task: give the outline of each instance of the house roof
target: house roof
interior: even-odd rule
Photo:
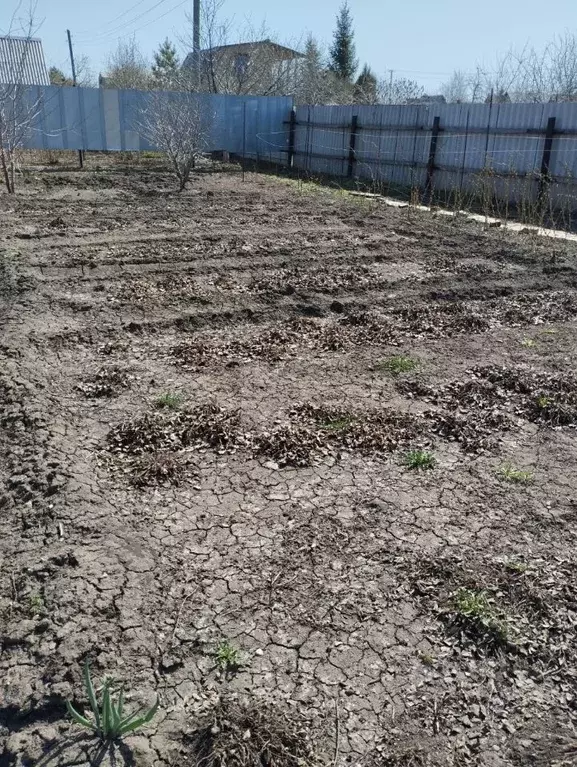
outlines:
[[[50,85],[49,76],[45,61],[41,39],[6,36],[0,36],[0,83],[10,83],[40,85]]]
[[[293,49],[276,43],[268,39],[251,42],[242,42],[214,47],[209,49],[200,50],[201,57],[209,54],[229,52],[235,54],[247,54],[249,55],[257,50],[267,47],[273,49],[276,56],[280,59],[285,60],[298,58],[302,58],[303,54]],[[183,63],[183,67],[189,67],[193,65],[194,61],[194,53],[189,53],[186,57]]]

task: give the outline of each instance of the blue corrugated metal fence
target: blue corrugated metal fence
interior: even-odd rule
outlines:
[[[53,86],[27,86],[25,96],[32,105],[38,102],[37,115],[26,136],[25,147],[30,149],[136,151],[156,149],[143,133],[141,119],[154,95],[149,92],[124,90]],[[286,120],[292,106],[292,99],[288,97],[248,97],[214,94],[199,95],[208,116],[207,150],[224,150],[248,157],[260,158],[278,162],[286,161],[286,150],[288,139]],[[271,132],[275,134],[274,144],[266,138]],[[182,94],[166,94],[169,96],[182,97]]]

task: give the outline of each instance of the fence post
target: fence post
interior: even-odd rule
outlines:
[[[296,108],[293,106],[290,113],[289,122],[289,141],[288,145],[287,168],[292,169],[294,160],[295,148],[296,126]]]
[[[544,202],[551,182],[550,163],[555,127],[556,119],[554,116],[548,118],[546,130],[541,166],[539,184],[538,197],[538,201],[541,206]]]
[[[427,166],[427,174],[424,195],[424,201],[430,203],[432,196],[432,188],[433,176],[435,168],[435,160],[439,134],[440,130],[440,116],[435,116],[433,121]]]
[[[357,134],[358,132],[358,115],[353,115],[351,124],[349,147],[347,177],[352,178],[353,176],[354,164],[356,160],[355,151]]]

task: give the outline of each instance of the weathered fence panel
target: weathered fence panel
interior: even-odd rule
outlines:
[[[541,104],[435,104],[408,106],[383,105],[375,106],[301,106],[296,109],[293,167],[315,173],[354,178],[422,192],[425,198],[430,191],[462,195],[465,202],[468,197],[499,199],[507,203],[536,205],[543,203],[553,208],[577,209],[577,103]],[[354,123],[354,147],[351,153],[351,129]]]
[[[26,86],[24,97],[32,104],[38,103],[37,115],[26,136],[25,147],[30,149],[127,151],[152,150],[156,149],[142,133],[139,117],[146,111],[152,93],[143,91],[51,86]],[[285,162],[288,143],[288,127],[285,122],[292,106],[292,99],[288,97],[247,97],[213,94],[201,94],[209,124],[208,150],[224,150],[251,158],[261,157],[274,162]],[[174,93],[168,97],[182,98],[184,94]],[[274,141],[269,140],[270,134],[274,134]]]

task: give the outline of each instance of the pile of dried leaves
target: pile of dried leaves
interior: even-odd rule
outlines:
[[[195,300],[205,304],[210,294],[209,290],[200,284],[190,275],[179,273],[177,274],[168,274],[159,278],[154,273],[147,277],[130,278],[121,283],[116,295],[118,299],[136,303],[148,301],[165,301],[170,298]]]
[[[329,762],[320,753],[319,725],[311,717],[306,715],[303,706],[286,709],[263,700],[236,700],[232,698],[225,698],[220,701],[200,728],[185,737],[185,741],[190,747],[193,763],[207,767],[301,767],[305,765],[318,765]]]
[[[302,419],[316,425],[327,441],[340,449],[356,451],[366,454],[395,451],[416,444],[417,440],[422,439],[424,434],[424,424],[422,419],[416,416],[387,409],[371,411],[355,414],[330,409],[323,406],[319,407],[309,404],[302,404],[291,411],[292,419]]]
[[[256,436],[254,440],[254,448],[257,455],[264,455],[275,460],[280,465],[309,466],[315,457],[338,454],[342,451],[353,451],[369,454],[387,453],[413,445],[424,436],[424,422],[419,417],[386,409],[352,414],[343,411],[305,403],[294,407],[289,414],[290,423]]]
[[[151,453],[146,453],[136,458],[131,468],[131,481],[136,487],[176,485],[181,484],[187,473],[187,467],[180,454],[169,451],[158,450]]]
[[[280,466],[293,466],[302,467],[311,465],[314,456],[327,455],[330,451],[325,434],[318,430],[300,426],[287,425],[270,431],[266,431],[256,436],[254,440],[253,447],[255,454],[272,459]]]
[[[276,270],[253,280],[248,287],[254,293],[289,295],[296,292],[304,292],[334,294],[344,291],[349,292],[384,289],[390,282],[376,275],[368,265],[360,265],[354,268],[348,267],[334,267],[329,270],[319,270],[315,271],[301,270],[297,268]]]
[[[392,338],[390,325],[385,318],[365,312],[359,312],[344,316],[335,321],[318,322],[311,319],[298,319],[269,328],[255,336],[248,336],[241,340],[233,340],[224,343],[216,340],[212,343],[208,341],[197,341],[193,343],[179,344],[171,348],[171,354],[176,364],[186,369],[197,369],[219,361],[230,363],[243,363],[255,360],[274,362],[293,357],[305,348],[315,351],[338,351],[356,346],[381,344],[389,342]]]
[[[563,322],[577,317],[577,295],[574,291],[566,290],[538,293],[532,292],[518,293],[513,297],[500,298],[487,301],[482,304],[482,310],[486,316],[501,324],[512,326],[521,326],[529,324],[537,325],[547,322]]]
[[[473,374],[487,381],[505,397],[508,396],[516,413],[529,420],[554,426],[567,426],[577,424],[577,378],[573,375],[554,373],[545,373],[527,369],[510,368],[497,366],[475,367]]]
[[[439,338],[464,333],[475,333],[487,331],[490,326],[488,321],[477,313],[468,305],[460,301],[422,304],[396,309],[391,313],[397,332],[410,337],[417,337],[426,336]]]
[[[425,415],[433,425],[433,431],[443,438],[457,441],[467,452],[477,452],[495,447],[500,432],[510,428],[514,416],[552,425],[568,425],[577,422],[577,381],[571,376],[539,373],[535,371],[495,366],[484,366],[467,371],[464,378],[436,388],[414,379],[399,381],[396,386],[403,394],[425,400],[441,407],[439,411],[428,411]]]
[[[174,411],[156,410],[112,428],[108,435],[108,442],[111,452],[133,455],[140,455],[147,452],[163,450],[180,450],[184,448],[202,449],[211,448],[221,452],[234,452],[241,442],[239,410],[226,410],[212,402],[189,410]]]
[[[129,387],[132,377],[127,371],[115,366],[102,368],[93,375],[81,380],[83,381],[76,386],[86,397],[91,398],[112,397],[117,395],[122,391]]]
[[[558,683],[576,681],[577,644],[575,602],[577,595],[577,578],[573,564],[565,560],[546,561],[539,558],[528,562],[481,557],[477,552],[469,551],[457,556],[421,556],[406,563],[412,596],[426,612],[433,609],[448,635],[460,644],[473,647],[478,654],[504,652],[517,658],[530,658],[532,664],[548,671]]]

